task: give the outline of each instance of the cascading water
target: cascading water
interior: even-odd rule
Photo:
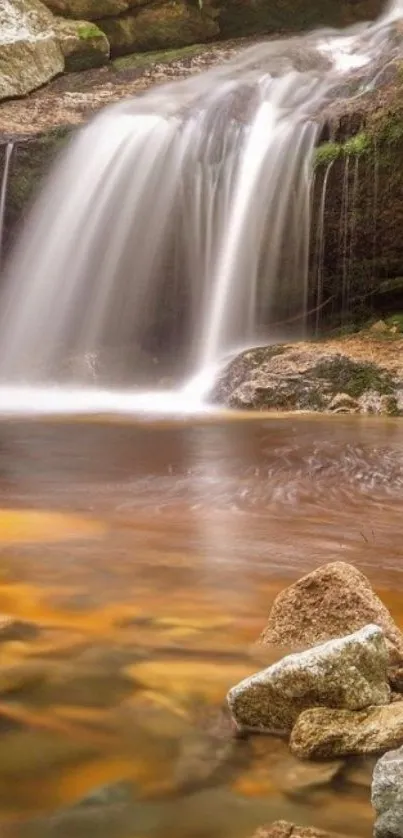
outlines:
[[[11,141],[6,145],[4,159],[3,175],[1,180],[0,195],[0,268],[2,263],[3,249],[3,243],[4,225],[6,206],[7,193],[9,174],[10,166],[14,145]]]
[[[56,393],[56,404],[79,409],[78,401],[97,410],[122,407],[116,392],[94,390],[89,398],[67,388],[88,384],[88,368],[103,351],[120,360],[106,384],[139,384],[137,357],[140,352],[180,356],[186,360],[178,374],[183,378],[197,372],[194,386],[182,392],[200,397],[205,381],[204,370],[213,368],[235,348],[258,342],[266,326],[280,313],[303,325],[307,299],[312,155],[320,127],[320,109],[346,81],[355,80],[358,93],[391,57],[395,21],[402,16],[401,2],[392,6],[379,21],[341,32],[323,31],[287,40],[267,42],[247,50],[226,65],[202,75],[155,90],[105,111],[83,130],[64,155],[33,212],[7,271],[0,326],[0,359],[1,401],[23,409],[39,403],[49,383],[65,383]],[[150,405],[143,393],[135,400],[126,393],[126,407]],[[156,395],[153,406],[166,403]]]

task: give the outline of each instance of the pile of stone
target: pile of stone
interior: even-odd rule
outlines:
[[[375,828],[376,838],[403,838],[403,749],[385,754],[392,748],[403,746],[403,694],[399,691],[402,687],[403,635],[365,577],[353,567],[340,561],[322,567],[300,580],[277,597],[260,642],[275,647],[296,648],[300,651],[285,656],[273,665],[247,678],[232,688],[227,697],[229,709],[240,733],[273,733],[288,736],[291,752],[301,759],[332,759],[357,755],[386,754],[376,765],[373,782],[373,804],[378,816]]]

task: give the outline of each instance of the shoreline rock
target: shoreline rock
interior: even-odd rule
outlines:
[[[329,832],[313,827],[301,827],[286,821],[278,821],[270,825],[260,827],[251,838],[347,838],[339,834]]]
[[[338,561],[321,566],[278,594],[270,611],[268,622],[259,639],[260,644],[278,647],[306,648],[356,631],[370,623],[378,625],[384,632],[389,649],[391,664],[403,660],[403,634],[395,623],[386,607],[374,591],[369,581],[360,571],[350,564]]]
[[[369,625],[355,633],[326,643],[303,652],[287,656],[275,664],[245,679],[229,691],[227,701],[232,715],[241,730],[284,733],[290,731],[303,710],[314,707],[332,707],[359,710],[366,707],[385,704],[390,701],[390,690],[387,680],[387,650],[382,629],[373,625]]]
[[[353,755],[367,755],[378,754],[403,744],[403,701],[383,706],[357,711],[330,709],[323,707],[306,710],[299,717],[291,733],[290,747],[293,754],[302,759],[330,759]]]
[[[376,764],[373,777],[372,788],[372,804],[375,810],[377,818],[375,823],[374,838],[403,838],[403,747],[385,754]]]

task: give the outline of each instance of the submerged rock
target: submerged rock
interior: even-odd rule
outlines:
[[[397,750],[386,753],[376,764],[373,776],[372,791],[372,804],[376,812],[377,818],[375,825],[375,838],[403,838],[403,746]]]
[[[376,594],[367,578],[358,570],[350,564],[342,562],[333,562],[320,567],[302,578],[279,594],[276,598],[270,613],[268,623],[261,636],[260,643],[269,645],[305,648],[355,631],[370,623],[378,625],[384,632],[390,652],[391,659],[403,659],[403,634],[393,620],[389,612]]]
[[[53,17],[46,7],[38,0],[4,0],[0,5],[0,100],[8,98],[22,96],[39,87],[64,70],[64,59],[53,26]]]
[[[377,754],[403,744],[403,701],[380,707],[372,707],[359,711],[343,710],[320,707],[307,710],[300,715],[293,729],[290,742],[291,751],[300,758],[309,758],[322,759],[352,755]]]
[[[110,54],[109,43],[106,36],[95,24],[84,21],[75,21],[56,18],[55,23],[57,36],[65,59],[65,70],[70,71],[78,71],[101,66],[109,60]]]
[[[264,670],[247,678],[230,690],[227,697],[229,708],[240,729],[285,732],[290,731],[303,709],[320,706],[346,708],[353,710],[387,703],[390,699],[390,691],[387,681],[387,651],[383,632],[377,626],[369,625],[354,634],[326,643],[302,653],[290,655]]]

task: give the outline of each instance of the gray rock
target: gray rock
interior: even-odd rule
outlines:
[[[53,16],[39,0],[2,0],[0,7],[0,100],[24,95],[39,87],[64,70],[64,58],[53,27]]]
[[[291,730],[301,712],[311,707],[327,707],[357,710],[373,705],[380,705],[390,702],[390,690],[387,680],[388,653],[382,630],[375,625],[369,625],[355,633],[326,643],[304,652],[287,656],[279,662],[244,680],[229,691],[227,699],[230,710],[240,729],[285,732]]]
[[[375,825],[375,838],[403,838],[403,746],[397,750],[386,753],[376,764],[373,776],[372,791],[372,804],[378,816]]]

